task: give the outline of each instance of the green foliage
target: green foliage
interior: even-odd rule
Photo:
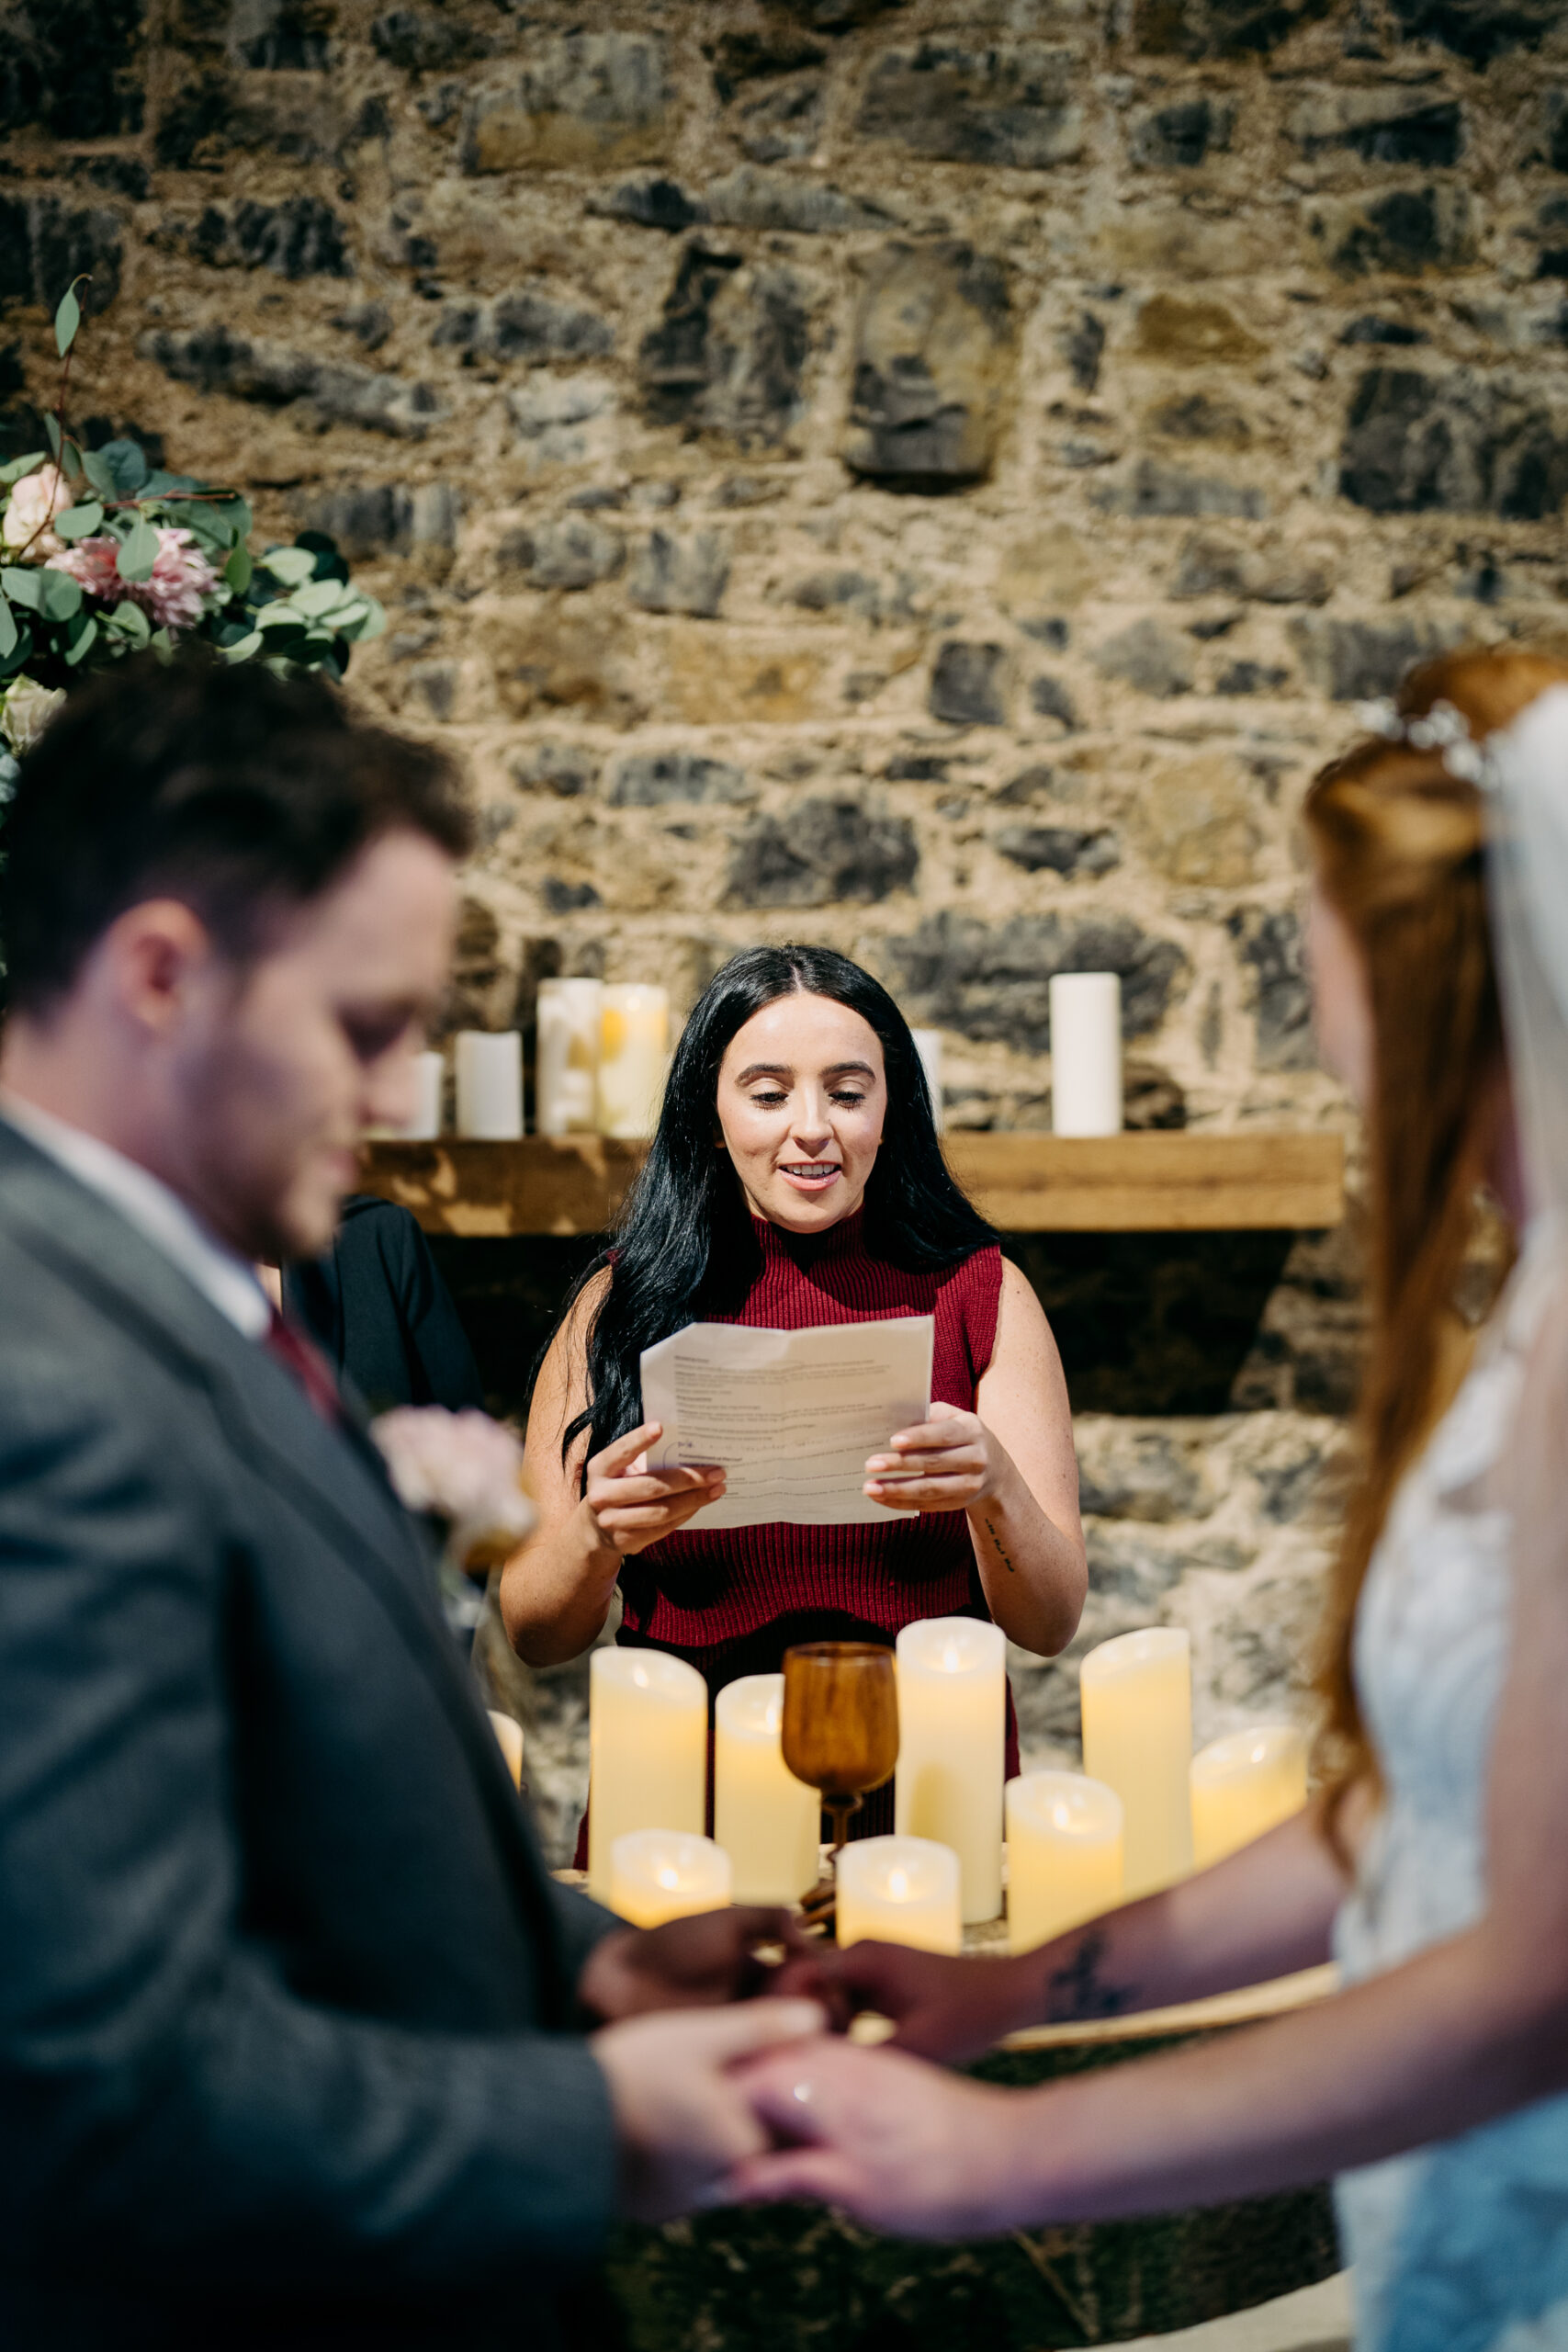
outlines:
[[[166,656],[191,638],[210,644],[226,662],[261,659],[278,671],[319,670],[341,679],[354,646],[379,634],[387,624],[380,605],[352,582],[349,565],[329,537],[307,531],[293,543],[251,549],[254,513],[240,491],[151,466],[141,447],[127,437],[85,451],[72,439],[64,407],[69,357],[82,322],[77,279],[62,297],[55,316],[55,341],[63,366],[58,411],[45,419],[49,447],[0,465],[0,770],[9,771],[25,731],[73,677],[149,647]]]

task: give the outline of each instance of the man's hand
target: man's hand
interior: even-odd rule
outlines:
[[[723,2188],[728,2202],[810,2199],[840,2208],[877,2231],[908,2237],[969,2238],[1002,2233],[1032,2220],[1021,2130],[1028,2112],[1020,2096],[952,2076],[890,2050],[866,2051],[833,2040],[772,2052],[741,2069],[737,2078],[761,2124],[775,2136],[800,2143],[746,2154],[734,2167]]]
[[[837,2025],[860,2011],[872,2010],[894,2021],[897,2047],[945,2064],[960,2064],[990,2049],[1008,2033],[1043,2016],[1043,1963],[1032,1969],[1010,1960],[950,1957],[874,1941],[862,1941],[840,1952],[818,1945],[787,1962],[777,1977],[778,1992],[822,1999]]]
[[[785,1909],[758,1905],[730,1907],[674,1920],[654,1929],[626,1928],[606,1934],[592,1951],[579,1980],[578,1996],[584,2007],[607,2023],[652,2011],[712,2006],[749,1999],[774,1988],[779,1971],[777,1955],[758,1956],[770,1946],[794,1960],[816,1950]]]
[[[609,2086],[622,2154],[623,2210],[632,2220],[664,2221],[711,2200],[716,2186],[732,2168],[766,2150],[770,2138],[731,2070],[739,2060],[782,2043],[795,2044],[803,2053],[816,2049],[824,2017],[816,2004],[798,2000],[771,2000],[691,2016],[647,2016],[607,2026],[589,2041]]]

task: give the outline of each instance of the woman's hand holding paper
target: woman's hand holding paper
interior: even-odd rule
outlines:
[[[967,1510],[993,1494],[1012,1463],[1003,1448],[977,1416],[940,1401],[932,1403],[929,1420],[894,1434],[888,1450],[867,1460],[865,1494],[891,1508],[929,1512]]]
[[[678,1530],[706,1504],[717,1500],[725,1492],[727,1476],[721,1467],[671,1466],[652,1471],[646,1467],[645,1452],[661,1434],[661,1424],[648,1421],[589,1459],[583,1504],[600,1548],[633,1555]]]

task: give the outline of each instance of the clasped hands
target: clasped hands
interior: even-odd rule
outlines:
[[[877,2229],[932,2237],[978,2235],[1014,2225],[1021,2169],[1010,2156],[1013,2120],[1009,2095],[922,2064],[923,2056],[953,2061],[977,2054],[1021,2020],[1018,1974],[1006,1962],[974,1963],[867,1942],[841,1953],[810,1942],[785,1911],[739,1905],[646,1930],[613,1930],[591,1953],[579,1986],[583,2007],[604,2022],[591,2044],[608,2082],[623,2153],[624,2209],[644,2222],[717,2204],[807,2199],[834,2204]],[[857,2048],[833,2030],[867,2007],[893,2019],[898,2047]]]
[[[646,1452],[663,1431],[661,1423],[641,1424],[592,1457],[587,1465],[582,1504],[600,1548],[632,1556],[682,1528],[705,1506],[721,1499],[727,1490],[724,1468],[676,1465],[649,1470]],[[1008,1457],[978,1416],[941,1401],[931,1403],[928,1420],[895,1433],[887,1449],[867,1459],[864,1493],[889,1507],[912,1511],[943,1512],[970,1510],[995,1490]]]

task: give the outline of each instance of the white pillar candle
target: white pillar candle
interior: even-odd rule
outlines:
[[[514,1787],[520,1788],[524,1750],[524,1737],[521,1726],[512,1718],[495,1710],[489,1710],[489,1719],[508,1767]]]
[[[611,1848],[616,1838],[634,1830],[659,1828],[701,1836],[705,1826],[707,1738],[707,1689],[700,1673],[682,1660],[649,1649],[609,1647],[592,1652],[590,1674],[590,1766],[589,1875],[591,1890],[600,1901],[608,1899]]]
[[[455,1052],[457,1134],[471,1139],[515,1139],[523,1135],[521,1036],[514,1031],[493,1033],[467,1030],[457,1033]]]
[[[1202,1870],[1258,1838],[1303,1807],[1307,1799],[1307,1743],[1302,1729],[1288,1723],[1252,1726],[1216,1739],[1191,1759],[1190,1779],[1195,1868]]]
[[[777,1673],[742,1677],[720,1690],[716,1706],[715,1757],[715,1838],[730,1858],[737,1903],[794,1903],[817,1882],[819,1867],[820,1797],[788,1771],[782,1755],[784,1675]]]
[[[603,987],[595,978],[573,978],[542,981],[538,989],[536,1097],[536,1127],[540,1136],[554,1136],[594,1131]]]
[[[602,997],[597,1093],[597,1126],[601,1135],[631,1139],[650,1136],[656,1124],[668,1058],[669,1023],[667,990],[660,987],[630,984],[605,986]]]
[[[896,1645],[899,1737],[896,1786],[896,1829],[900,1836],[934,1841],[958,1853],[962,1880],[962,1917],[966,1923],[994,1918],[1001,1909],[1001,1853],[1006,1702],[1005,1639],[998,1626],[968,1618],[952,1617],[916,1622],[898,1633]]]
[[[1120,1133],[1122,1124],[1122,1082],[1120,977],[1114,973],[1074,973],[1055,975],[1049,981],[1053,1129],[1058,1136],[1092,1136]]]
[[[1079,1673],[1085,1772],[1116,1791],[1124,1807],[1124,1893],[1130,1900],[1185,1877],[1193,1867],[1190,1775],[1191,1754],[1190,1638],[1184,1628],[1149,1628],[1123,1634],[1099,1645],[1085,1657]]]
[[[726,1906],[731,1900],[730,1859],[716,1842],[705,1837],[658,1829],[644,1829],[625,1834],[612,1842],[608,1907],[637,1928],[653,1928],[669,1920]]]
[[[959,1859],[951,1849],[919,1838],[883,1836],[850,1843],[837,1855],[836,1934],[841,1948],[862,1939],[881,1940],[939,1952],[956,1953],[961,1950],[962,1935]]]
[[[922,1065],[931,1096],[937,1132],[942,1132],[944,1126],[943,1105],[942,1036],[939,1030],[928,1028],[914,1028],[911,1035]]]
[[[1122,1900],[1123,1871],[1123,1810],[1121,1799],[1111,1788],[1078,1774],[1043,1771],[1010,1780],[1006,1787],[1009,1945],[1014,1953],[1033,1949],[1071,1928],[1115,1907]]]
[[[412,1057],[412,1114],[405,1124],[394,1125],[374,1125],[367,1130],[367,1136],[378,1139],[404,1140],[426,1140],[437,1138],[441,1134],[444,1071],[443,1057],[437,1052],[426,1051]]]

